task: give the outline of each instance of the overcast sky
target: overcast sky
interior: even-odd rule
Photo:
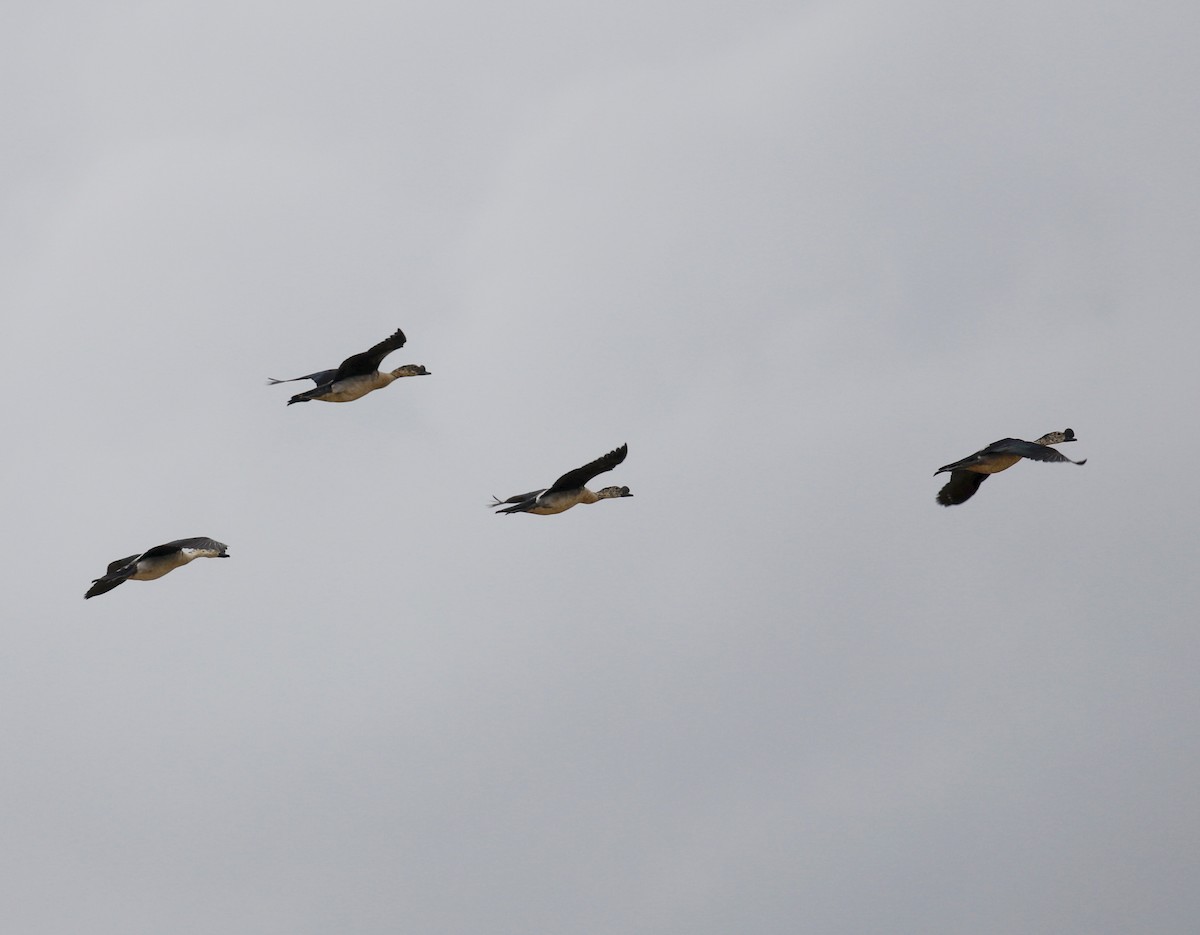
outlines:
[[[0,797],[5,925],[23,935],[342,935],[1124,934],[1193,932],[1200,913],[1200,786],[1197,489],[1200,314],[1200,8],[1192,2],[672,2],[437,4],[269,2],[78,3],[9,3],[0,14],[0,332],[8,370],[1,417],[5,514]],[[934,469],[1007,435],[1030,439],[1069,426],[1086,467],[1023,462],[951,510],[936,505]],[[293,389],[264,382],[335,366],[402,327],[409,344],[387,359],[431,370],[349,405],[284,406]],[[488,500],[540,487],[625,442],[630,456],[597,484],[627,484],[635,495],[549,517],[491,515]],[[219,538],[232,554],[84,602],[82,593],[112,559],[188,535]]]

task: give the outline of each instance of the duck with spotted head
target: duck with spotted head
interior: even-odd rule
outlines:
[[[406,338],[402,330],[398,329],[393,335],[366,351],[347,358],[336,369],[317,372],[300,377],[283,380],[268,377],[268,385],[305,380],[314,380],[315,388],[295,395],[289,399],[287,405],[315,400],[331,402],[348,402],[356,400],[403,377],[431,375],[423,365],[409,364],[390,371],[380,371],[379,366],[389,353],[404,346]]]
[[[105,575],[93,581],[92,585],[85,594],[85,600],[107,592],[128,580],[154,580],[200,557],[221,558],[229,557],[225,544],[207,537],[193,537],[173,541],[153,547],[142,553],[128,556],[111,562],[107,567]]]
[[[939,468],[934,475],[949,471],[951,479],[937,494],[937,502],[945,506],[958,505],[971,498],[989,475],[1005,471],[1023,458],[1039,461],[1084,465],[1087,458],[1076,462],[1049,446],[1076,441],[1073,429],[1068,428],[1062,431],[1049,432],[1033,442],[1012,438],[1002,439],[961,460]]]
[[[600,474],[611,470],[624,461],[627,455],[627,445],[623,445],[588,464],[568,472],[560,477],[548,488],[517,495],[504,500],[493,497],[493,508],[504,507],[496,513],[512,514],[522,512],[540,515],[551,515],[563,512],[579,504],[590,504],[605,499],[633,497],[628,487],[612,486],[593,492],[586,487],[587,483]]]

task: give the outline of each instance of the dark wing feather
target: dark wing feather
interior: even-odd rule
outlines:
[[[498,502],[492,506],[497,507],[505,507],[502,509],[497,509],[497,513],[511,514],[515,513],[528,511],[536,505],[536,493],[525,499],[514,497],[507,501]],[[508,506],[505,505],[511,503],[514,505]]]
[[[999,454],[1010,454],[1017,453],[1010,450],[1010,445],[1025,445],[1030,443],[1014,438],[1006,438],[994,442],[965,458],[939,468],[936,473],[951,472],[987,463],[990,455]]]
[[[545,488],[513,496],[505,500],[500,500],[494,497],[495,503],[490,506],[494,507],[506,504],[511,504],[522,503],[528,500],[534,499],[544,492]]]
[[[959,505],[972,497],[989,475],[963,470],[956,470],[951,473],[951,480],[937,493],[937,502],[944,506]]]
[[[568,472],[559,478],[548,488],[548,492],[568,491],[584,487],[591,479],[600,474],[611,470],[624,461],[627,455],[627,445],[625,444],[584,466]]]
[[[332,387],[332,383],[318,385],[312,389],[295,395],[289,399],[287,405],[310,401],[315,398],[319,398],[330,391]]]
[[[114,561],[109,564],[106,569],[106,574],[112,574],[140,557],[137,553]]]
[[[330,382],[334,382],[352,376],[369,374],[377,371],[383,359],[391,352],[404,346],[406,338],[402,330],[398,329],[394,334],[363,353],[353,355],[342,362]]]
[[[281,380],[273,378],[268,378],[268,385],[306,380],[311,380],[319,386],[331,381],[338,371],[334,370],[326,370],[299,377]]]
[[[94,580],[92,585],[85,594],[85,600],[107,592],[122,584],[127,579],[129,574],[133,574],[131,568],[128,574],[107,575],[101,578]]]
[[[225,543],[220,542],[209,537],[193,537],[174,541],[166,545],[181,549],[188,548],[209,550],[221,553],[225,552],[228,547]]]
[[[132,555],[111,562],[107,567],[105,576],[93,580],[92,585],[85,594],[86,599],[108,592],[121,584],[135,572],[136,568],[135,563],[140,555]]]
[[[1066,456],[1055,448],[1019,439],[1005,439],[988,446],[982,453],[992,453],[1010,455],[1014,455],[1033,460],[1045,462],[1069,462],[1081,465],[1084,461],[1076,462]]]
[[[186,549],[199,549],[212,550],[219,553],[225,551],[226,545],[207,537],[193,537],[173,541],[156,546],[146,551],[141,557],[154,557],[168,555]]]

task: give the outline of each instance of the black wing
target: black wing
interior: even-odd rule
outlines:
[[[402,330],[398,329],[394,334],[363,353],[353,355],[344,360],[337,369],[330,383],[352,376],[369,374],[377,371],[383,359],[391,352],[404,346],[406,338]]]
[[[1011,445],[1031,444],[1018,439],[1012,438],[1005,438],[992,443],[967,457],[939,468],[936,473],[949,472],[977,465],[987,463],[989,455],[998,454],[1013,454],[1009,447]]]
[[[546,492],[552,492],[572,490],[584,487],[591,479],[600,474],[611,470],[624,461],[627,455],[627,445],[624,444],[618,448],[584,466],[568,472],[557,479]]]
[[[107,592],[122,584],[134,571],[131,567],[126,574],[106,575],[100,579],[95,579],[92,585],[85,594],[85,600]]]
[[[516,504],[535,499],[546,490],[544,488],[526,493],[513,496],[505,500],[501,500],[493,496],[494,503],[489,506],[496,507],[508,504]]]
[[[94,579],[92,585],[85,594],[85,600],[107,592],[123,583],[136,570],[133,564],[140,556],[135,554],[111,562],[107,567],[105,575],[98,579]]]
[[[1083,464],[1086,460],[1076,462],[1066,456],[1055,448],[1028,441],[1010,438],[994,442],[979,454],[990,453],[1021,456],[1020,457],[1043,462],[1068,462],[1076,464]]]
[[[140,557],[137,553],[114,561],[109,564],[106,569],[106,574],[112,574]]]
[[[983,482],[991,475],[962,470],[956,470],[951,473],[951,480],[937,493],[937,502],[944,506],[958,505],[971,498]]]
[[[536,500],[532,500],[525,501],[497,510],[497,514],[513,514],[519,512],[524,512],[529,511],[532,507],[536,505]],[[504,504],[495,504],[498,507]]]
[[[218,553],[222,553],[226,550],[227,546],[208,537],[194,537],[177,540],[153,547],[142,554],[141,558],[163,556],[187,549],[209,550]]]
[[[312,380],[319,386],[332,381],[338,370],[326,370],[295,378],[291,378],[282,380],[273,378],[268,378],[268,385],[305,380]]]

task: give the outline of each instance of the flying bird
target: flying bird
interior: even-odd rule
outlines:
[[[560,513],[578,504],[594,503],[603,499],[633,496],[628,487],[610,486],[594,492],[586,488],[586,484],[598,475],[610,471],[625,460],[627,453],[627,444],[623,445],[584,466],[568,472],[560,477],[548,488],[517,495],[502,501],[494,497],[492,507],[505,507],[496,512],[509,514],[523,512],[545,515]]]
[[[945,506],[961,504],[972,497],[989,475],[1006,470],[1023,458],[1046,462],[1067,462],[1079,465],[1086,464],[1086,459],[1074,461],[1049,446],[1076,440],[1073,430],[1068,428],[1063,431],[1050,432],[1033,442],[1011,438],[1002,439],[959,461],[939,468],[935,475],[945,472],[951,472],[951,479],[937,494],[937,502]]]
[[[322,371],[299,377],[282,380],[268,377],[268,385],[305,380],[314,380],[315,388],[289,398],[288,404],[318,400],[332,402],[349,402],[389,385],[396,379],[430,374],[423,365],[409,364],[388,372],[379,370],[379,365],[388,354],[404,346],[406,338],[402,330],[398,329],[393,335],[366,351],[346,358],[336,369]]]
[[[95,580],[85,595],[85,600],[107,592],[128,580],[151,580],[159,578],[197,558],[205,557],[218,558],[228,557],[226,545],[205,536],[177,540],[156,546],[140,554],[135,554],[111,562],[107,567],[106,574]]]

